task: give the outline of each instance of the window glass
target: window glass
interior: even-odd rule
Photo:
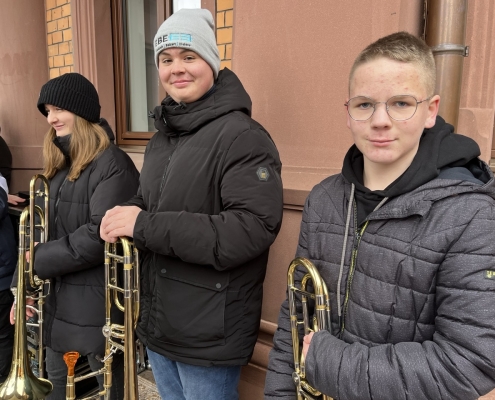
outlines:
[[[201,0],[173,0],[173,11],[175,12],[181,9],[182,8],[201,8]]]
[[[148,132],[154,130],[152,119],[148,117],[149,111],[159,104],[158,94],[159,80],[154,58],[153,39],[157,29],[157,0],[127,0],[125,10],[126,34],[126,47],[125,51],[126,65],[126,84],[128,125],[127,130],[135,132]]]

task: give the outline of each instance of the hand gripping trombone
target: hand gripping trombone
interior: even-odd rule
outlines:
[[[332,398],[323,394],[308,384],[305,374],[305,363],[304,356],[301,350],[299,334],[299,325],[304,326],[304,335],[321,330],[328,329],[330,324],[330,302],[327,288],[316,267],[308,259],[302,258],[296,258],[290,263],[288,271],[288,299],[292,338],[294,364],[295,370],[292,376],[296,386],[297,400],[332,400]],[[307,302],[308,298],[313,299],[315,303],[315,307],[313,316],[312,328],[309,321],[310,317]],[[296,269],[305,270],[304,274],[301,280],[300,288],[296,286],[295,280]],[[300,294],[303,320],[298,320],[297,309],[297,302],[296,293]],[[307,288],[309,280],[313,283],[314,292],[308,292]]]

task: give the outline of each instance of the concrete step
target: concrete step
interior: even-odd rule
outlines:
[[[160,400],[161,398],[158,393],[152,372],[153,371],[145,370],[138,375],[138,391],[140,400]]]

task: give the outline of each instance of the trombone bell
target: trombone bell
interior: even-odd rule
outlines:
[[[30,281],[31,286],[36,289],[38,304],[38,310],[39,344],[40,376],[43,377],[43,355],[42,326],[43,316],[42,312],[45,294],[43,292],[44,281],[34,275],[34,250],[35,232],[38,228],[41,232],[41,243],[48,237],[48,209],[49,187],[47,178],[42,175],[35,175],[30,182],[30,203],[21,214],[19,224],[19,244],[17,274],[17,285],[15,305],[15,327],[13,357],[10,373],[5,381],[0,387],[0,399],[7,400],[44,400],[53,389],[52,383],[45,379],[36,377],[31,369],[27,346],[26,299],[26,279]],[[26,246],[27,226],[29,226],[30,252],[29,266],[26,261]],[[35,196],[45,197],[45,213],[39,206],[35,205]],[[39,178],[44,185],[44,192],[35,192],[36,182]],[[35,225],[35,213],[40,218],[40,224]],[[26,224],[29,218],[29,225]]]
[[[330,301],[327,288],[316,267],[308,259],[302,258],[296,258],[290,263],[287,275],[288,289],[288,298],[293,350],[294,365],[295,369],[292,376],[296,386],[297,400],[332,400],[332,398],[323,394],[308,384],[305,374],[305,362],[300,345],[299,332],[299,325],[304,326],[304,335],[321,330],[329,329],[330,323]],[[300,294],[303,314],[303,319],[299,321],[297,313],[297,304],[296,293]],[[305,271],[299,288],[295,283],[295,274],[298,267]],[[311,319],[307,302],[308,298],[314,300],[315,304],[314,314]],[[310,280],[313,284],[314,292],[307,292],[307,286]]]

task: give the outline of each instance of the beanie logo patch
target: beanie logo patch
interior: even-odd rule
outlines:
[[[173,47],[192,47],[192,35],[183,33],[171,33],[167,34],[161,36],[155,39],[154,48],[155,46],[156,51],[166,48]]]

